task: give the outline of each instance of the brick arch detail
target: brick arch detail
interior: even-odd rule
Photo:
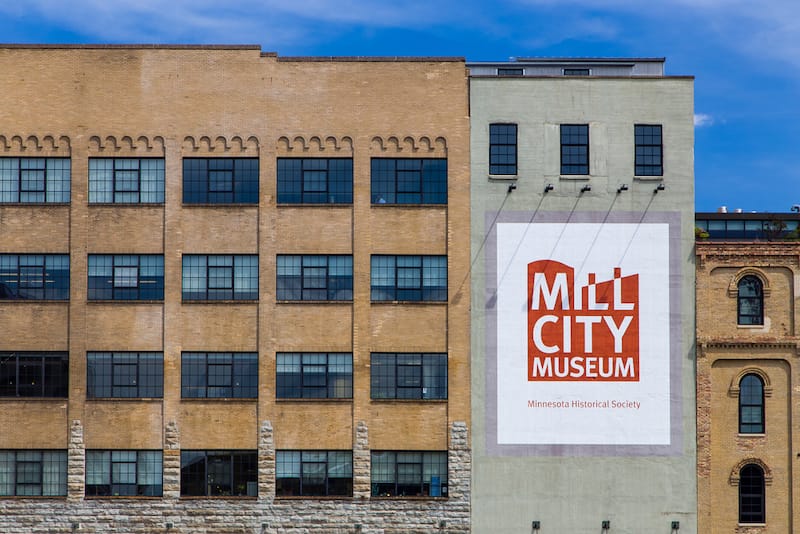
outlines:
[[[762,369],[755,367],[747,367],[740,370],[732,379],[729,389],[729,393],[731,397],[738,398],[740,391],[740,387],[739,385],[744,377],[749,374],[754,374],[760,377],[764,385],[764,397],[767,398],[772,396],[773,388],[768,374]]]
[[[741,468],[747,465],[752,464],[759,466],[762,470],[764,474],[764,480],[765,486],[771,485],[773,477],[770,468],[760,458],[747,458],[742,460],[733,467],[729,479],[729,483],[733,486],[739,486]]]
[[[769,296],[771,291],[769,283],[769,278],[763,270],[753,267],[746,267],[739,270],[732,278],[728,287],[728,296],[732,298],[738,297],[738,284],[745,276],[756,276],[762,283],[762,291],[765,298]]]

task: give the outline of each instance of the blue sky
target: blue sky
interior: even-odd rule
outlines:
[[[797,0],[523,0],[450,0],[389,2],[374,0],[257,0],[253,2],[228,2],[216,0],[138,0],[132,1],[90,0],[30,0],[0,3],[0,41],[8,43],[255,44],[283,56],[322,55],[460,56],[472,61],[505,60],[510,57],[565,56],[667,57],[667,75],[695,75],[695,166],[697,211],[712,211],[721,205],[752,211],[785,212],[800,201],[800,4]]]

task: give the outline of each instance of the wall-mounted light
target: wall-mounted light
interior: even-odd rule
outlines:
[[[547,184],[544,189],[544,192],[545,194],[549,192],[550,191],[554,190],[554,188],[553,184]]]
[[[513,191],[517,189],[517,185],[514,183],[512,183],[508,185],[508,188],[507,193],[511,193]]]
[[[604,531],[606,531],[610,529],[610,520],[603,520],[601,523],[601,529]]]
[[[665,189],[665,185],[662,183],[660,183],[654,190],[654,194],[656,194],[660,191],[664,191]]]
[[[540,521],[536,520],[534,520],[531,525],[532,531],[534,531],[538,532],[540,529]]]
[[[619,194],[623,191],[627,191],[629,189],[627,185],[628,184],[621,184],[617,190],[617,194]]]
[[[591,186],[587,184],[588,185],[585,185],[581,188],[580,193],[583,193],[591,191]]]
[[[680,522],[678,521],[672,521],[671,523],[671,527],[672,531],[676,531],[679,530],[680,526]]]

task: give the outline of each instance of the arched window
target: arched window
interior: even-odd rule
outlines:
[[[762,378],[755,374],[747,374],[740,380],[739,403],[739,433],[764,433],[764,421],[765,417],[764,406],[764,384]]]
[[[765,523],[765,485],[764,472],[760,466],[753,464],[747,464],[740,470],[739,491],[739,523]]]
[[[763,325],[763,286],[762,282],[757,276],[751,275],[746,275],[738,283],[738,325]]]

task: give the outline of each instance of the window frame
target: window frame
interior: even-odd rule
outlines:
[[[258,396],[259,375],[258,368],[258,352],[205,352],[183,351],[181,355],[181,399],[247,399],[256,400]],[[191,373],[192,369],[202,369],[203,373]],[[224,384],[219,380],[227,378]],[[189,394],[191,391],[198,394]],[[226,392],[230,394],[220,394]]]
[[[766,523],[766,502],[765,473],[761,466],[754,463],[743,465],[739,472],[738,497],[738,509],[739,513],[738,522],[741,524],[762,524]]]
[[[0,157],[0,205],[5,204],[69,204],[71,193],[71,159],[67,157]],[[24,175],[33,172],[41,172],[41,186],[34,189],[25,185],[32,180]],[[42,199],[22,200],[26,195],[41,195]],[[41,162],[41,168],[32,168],[25,165]],[[16,195],[16,199],[10,198]]]
[[[390,497],[397,498],[410,497],[447,498],[448,494],[449,459],[447,451],[372,450],[371,455],[371,467],[370,480],[372,497]],[[439,473],[440,480],[438,493],[433,483],[434,469],[430,468],[426,470],[426,466],[439,466],[435,471]],[[390,467],[385,472],[379,468],[383,465]],[[413,475],[418,481],[408,482]],[[407,492],[412,488],[416,491],[412,495]],[[415,455],[419,458],[415,461],[411,461]],[[383,480],[391,477],[391,481]],[[426,471],[428,479],[426,484]],[[401,482],[404,477],[406,481]]]
[[[68,301],[70,288],[70,256],[66,254],[23,254],[1,253],[0,258],[0,301],[17,300],[50,301]],[[39,284],[29,285],[28,275],[23,275],[24,269],[36,269],[39,274]]]
[[[739,419],[739,434],[765,434],[765,386],[763,378],[755,373],[747,373],[741,379],[739,383]],[[754,380],[757,382],[752,384],[748,384]],[[755,416],[751,415],[755,412]]]
[[[259,297],[259,256],[255,254],[183,254],[181,274],[183,302],[220,302],[233,301],[256,302]],[[230,268],[230,276],[220,279],[219,275],[222,268]],[[201,273],[201,276],[187,276],[187,273]],[[220,280],[226,281],[225,287],[219,286]],[[193,293],[197,293],[198,297],[192,297]],[[224,264],[229,260],[230,265]]]
[[[518,173],[518,125],[515,123],[489,123],[489,174],[499,176],[516,176]],[[508,157],[512,154],[504,152],[503,147],[513,147],[513,163],[502,162],[498,161],[498,158]],[[513,127],[513,143],[509,142],[510,133],[504,130]],[[505,148],[509,152],[511,148]],[[506,142],[498,142],[502,140]]]
[[[305,497],[353,497],[353,459],[352,450],[300,450],[288,449],[276,451],[276,470],[275,475],[276,497],[300,496]],[[324,479],[316,484],[324,486],[323,491],[308,490],[304,488],[307,479],[312,475],[321,475]],[[344,479],[344,489],[332,486],[331,479]],[[345,474],[350,476],[331,476],[331,471],[342,467]],[[337,456],[348,457],[345,461],[336,464]],[[280,476],[287,473],[287,465],[292,474],[297,476]],[[299,472],[291,468],[299,466]],[[310,466],[317,466],[316,472]],[[324,459],[319,458],[324,454]],[[308,472],[305,466],[309,466]]]
[[[0,398],[47,398],[66,399],[69,395],[69,353],[65,351],[5,351],[0,353]],[[28,371],[34,371],[35,360],[39,360],[38,367],[38,374],[22,373],[25,369],[25,365],[33,365]],[[55,368],[60,368],[61,372],[56,374],[54,385],[48,378]],[[5,383],[12,379],[10,375],[12,357],[14,370],[13,383]],[[39,394],[29,394],[28,388],[34,388],[39,390]],[[30,360],[28,362],[19,363],[21,358]],[[22,381],[29,382],[33,377],[33,383],[23,384]],[[13,395],[6,392],[13,387]]]
[[[233,497],[258,497],[258,454],[256,450],[189,450],[181,449],[180,454],[180,497],[187,497],[226,498]],[[228,492],[221,490],[212,491],[211,487],[217,481],[212,481],[212,474],[209,470],[209,460],[217,458],[229,460],[229,480],[219,482],[219,487],[226,483],[231,488]],[[199,480],[203,489],[202,493],[190,493],[190,484],[196,487]],[[197,473],[198,462],[187,463],[196,459],[202,460],[202,474]],[[237,486],[244,484],[244,492]],[[250,493],[250,488],[255,489],[254,493]],[[235,462],[238,457],[240,459],[239,463]],[[196,469],[190,469],[193,465]]]
[[[149,351],[140,352],[118,351],[88,351],[87,355],[86,370],[87,375],[86,390],[87,399],[99,399],[122,398],[128,399],[143,398],[163,398],[163,380],[164,376],[163,359],[163,352]],[[135,367],[135,379],[133,385],[117,383],[117,371],[119,366]],[[97,383],[100,377],[107,380],[108,384]],[[135,362],[122,361],[135,357]],[[122,394],[132,390],[132,395]],[[103,373],[104,368],[108,368],[108,373]],[[146,361],[152,358],[152,362]],[[158,371],[154,373],[148,371]],[[99,392],[108,392],[104,394]]]
[[[66,450],[54,449],[1,449],[0,454],[0,473],[9,477],[5,482],[0,477],[0,497],[67,497],[68,458]],[[35,482],[27,479],[20,483],[21,475],[36,476]],[[32,464],[37,464],[39,468],[32,471],[20,467]],[[20,491],[20,488],[36,488],[38,485],[38,491]],[[36,455],[40,456],[37,461],[26,457]],[[48,475],[56,479],[47,482]],[[7,458],[13,454],[13,459]],[[54,473],[53,467],[58,468]]]
[[[370,395],[372,400],[421,400],[425,401],[448,400],[448,353],[399,353],[371,352],[370,357]],[[418,385],[400,385],[402,378],[417,378]],[[439,373],[426,376],[426,368],[440,371]],[[382,370],[392,370],[391,375],[379,372]],[[439,386],[426,386],[426,383],[439,383]],[[402,370],[412,370],[414,377]],[[419,357],[418,364],[413,361],[413,357]],[[427,377],[433,382],[426,382]],[[435,390],[429,393],[426,389]]]
[[[560,174],[563,176],[589,176],[591,172],[590,165],[590,137],[589,124],[560,124],[560,151],[561,155],[560,164]],[[580,162],[576,163],[571,160],[574,158],[580,158]],[[585,154],[581,154],[579,148],[585,148]],[[585,134],[585,142],[581,141]],[[578,151],[572,154],[573,149]]]
[[[353,399],[353,358],[352,353],[292,352],[277,352],[276,357],[276,379],[275,392],[277,399],[313,399],[317,400],[336,399]],[[319,384],[320,372],[311,372],[311,368],[320,368],[324,366],[324,384]],[[293,368],[299,365],[299,373],[280,372],[282,369]],[[344,371],[340,373],[335,373],[331,371],[331,366],[344,366]],[[345,360],[344,362],[331,362],[332,357]],[[336,381],[338,376],[345,381],[341,384]],[[324,358],[324,363],[313,360]],[[299,362],[286,360],[299,358]],[[308,381],[305,375],[309,375]]]
[[[353,158],[302,158],[280,157],[277,160],[277,204],[309,204],[314,205],[337,204],[353,204]],[[324,172],[325,178],[325,187],[320,190],[307,190],[307,175],[314,172]],[[333,161],[342,164],[342,168],[331,168]],[[316,165],[320,167],[324,161],[324,168],[314,168]]]
[[[742,326],[764,326],[764,283],[757,275],[749,274],[742,277],[737,283],[737,325]],[[750,281],[754,282],[752,289],[755,294],[751,295],[747,294],[743,295],[743,290]],[[743,312],[743,308],[749,307],[751,311],[755,306],[757,308],[756,312],[748,311]]]
[[[187,205],[258,205],[259,198],[260,165],[258,157],[184,157],[182,161],[182,204]],[[225,168],[229,162],[231,168]]]
[[[89,181],[89,205],[118,204],[122,205],[165,204],[165,158],[151,157],[90,157],[88,171]],[[133,180],[126,180],[122,178],[123,173],[136,173],[135,189],[118,188],[118,184],[133,183]],[[144,161],[156,163],[152,168],[141,168]],[[148,197],[152,196],[152,199],[142,200],[142,194]],[[136,167],[124,167],[134,162]],[[152,187],[144,187],[149,183]],[[148,179],[152,174],[154,179]]]
[[[85,481],[84,494],[88,497],[161,497],[163,493],[163,450],[121,450],[87,449],[85,453]],[[148,484],[140,482],[141,478],[158,476],[159,484]],[[135,482],[122,482],[122,476],[134,477]],[[107,477],[105,482],[90,484],[90,480],[95,481],[102,477]],[[143,467],[156,465],[157,469],[149,471]],[[98,463],[101,468],[97,471]]]
[[[640,177],[659,177],[664,175],[663,168],[663,128],[661,124],[634,124],[634,175]],[[645,163],[644,160],[656,156],[655,152],[657,152],[658,163]],[[655,135],[651,130],[657,129],[658,144],[651,140]],[[643,158],[640,164],[640,156]],[[644,142],[649,139],[651,142]]]
[[[371,205],[429,205],[442,206],[448,204],[448,158],[380,158],[372,157],[370,163],[370,181]],[[413,168],[417,164],[419,168]]]
[[[276,258],[276,301],[353,301],[353,255],[302,255],[278,254]],[[308,269],[325,269],[324,287],[312,284],[315,280],[319,283],[320,276],[305,275]],[[350,273],[341,275],[331,274],[332,270],[341,269]],[[287,272],[296,270],[298,260],[300,274],[286,274]],[[313,298],[321,292],[326,292],[326,298]]]
[[[448,255],[372,255],[370,263],[370,296],[371,302],[448,302]],[[426,276],[426,271],[432,273],[444,269],[444,285],[436,285],[429,282],[440,281],[442,277]],[[398,259],[404,259],[403,263],[410,263],[398,266]],[[415,259],[419,259],[419,266],[411,264]],[[376,284],[376,280],[393,283]],[[418,284],[411,285],[418,278]],[[433,260],[437,261],[438,265],[432,264]],[[376,272],[384,274],[376,277]],[[398,276],[403,273],[407,276]],[[425,266],[427,259],[429,264]]]
[[[164,254],[89,254],[87,265],[87,301],[164,301]],[[130,277],[130,273],[135,267],[136,271],[135,281]],[[111,274],[91,274],[107,270]],[[156,274],[143,274],[152,270]],[[147,286],[154,283],[153,289]],[[108,290],[107,283],[110,287],[110,297]]]

